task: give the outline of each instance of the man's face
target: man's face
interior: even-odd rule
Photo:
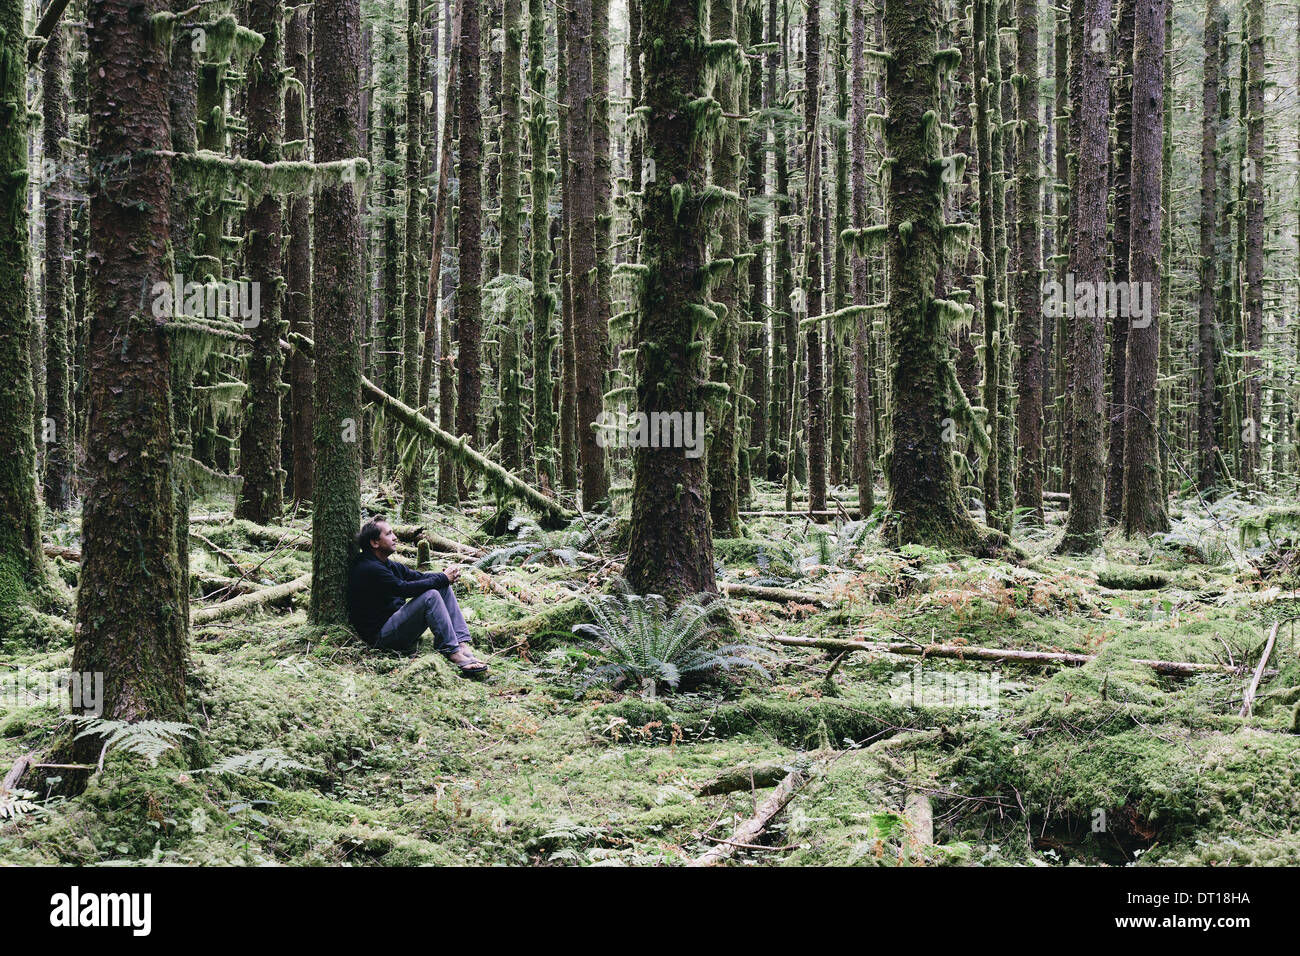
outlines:
[[[378,522],[380,533],[377,539],[372,539],[372,546],[379,557],[385,559],[397,551],[397,538],[391,526],[386,522]]]

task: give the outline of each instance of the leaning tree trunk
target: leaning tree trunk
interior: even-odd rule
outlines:
[[[1070,97],[1080,107],[1071,124],[1077,124],[1077,167],[1070,204],[1069,271],[1077,283],[1090,283],[1095,290],[1104,282],[1109,138],[1108,119],[1110,102],[1106,54],[1083,40],[1109,28],[1111,0],[1077,0],[1084,15],[1071,36],[1071,83],[1077,78],[1078,88]],[[1066,532],[1060,548],[1065,553],[1084,553],[1099,545],[1103,530],[1103,501],[1106,461],[1104,444],[1106,404],[1104,385],[1104,313],[1094,308],[1086,315],[1072,317],[1071,364],[1071,388],[1067,394],[1067,430],[1071,444],[1070,501]]]
[[[17,637],[34,593],[45,588],[45,568],[41,543],[34,432],[34,390],[29,348],[32,325],[26,276],[29,262],[27,215],[28,129],[26,95],[24,4],[19,0],[0,0],[0,228],[6,240],[0,244],[0,366],[6,370],[0,389],[0,446],[6,450],[0,463],[0,635]]]
[[[345,592],[353,541],[360,517],[361,457],[359,439],[362,416],[361,393],[362,235],[355,183],[326,185],[316,197],[312,296],[314,338],[320,345],[315,354],[316,418],[314,432],[315,465],[310,618],[316,624],[341,624],[348,620]],[[361,53],[359,0],[318,0],[312,12],[316,62],[312,77],[315,161],[338,161],[360,156]]]
[[[1020,457],[1016,488],[1016,505],[1042,523],[1043,461],[1043,439],[1042,264],[1039,91],[1038,0],[1018,0],[1019,33],[1016,85],[1020,128],[1016,160],[1018,203],[1016,308],[1015,312],[1017,351],[1017,427]]]
[[[643,275],[636,325],[638,410],[644,414],[702,409],[705,396],[704,335],[700,314],[705,308],[707,282],[704,135],[689,107],[702,94],[704,83],[704,30],[696,3],[645,3],[642,32],[645,61],[645,102],[649,110],[645,148],[657,175],[645,185]],[[674,600],[699,592],[716,591],[705,458],[687,456],[683,449],[640,447],[635,452],[630,549],[625,574],[638,593],[660,593]]]
[[[1163,171],[1165,16],[1165,0],[1142,0],[1136,12],[1133,87],[1132,212],[1129,278],[1147,306],[1147,315],[1131,322],[1127,344],[1126,403],[1128,411],[1124,451],[1123,528],[1130,537],[1169,530],[1162,473],[1156,403],[1159,365],[1159,333],[1161,321],[1161,198]]]
[[[42,187],[45,228],[45,263],[44,290],[46,346],[45,419],[42,437],[45,450],[44,497],[47,507],[55,511],[67,511],[72,505],[72,430],[69,382],[69,321],[66,290],[65,247],[68,225],[68,210],[62,194],[66,186],[65,167],[61,142],[67,135],[64,52],[62,32],[56,25],[42,52],[43,127],[45,168],[54,174]]]
[[[280,461],[282,424],[280,390],[284,359],[280,348],[281,244],[281,200],[269,191],[249,211],[248,267],[251,280],[260,286],[261,313],[252,334],[253,344],[247,363],[248,377],[243,428],[240,434],[240,473],[243,479],[234,516],[264,525],[280,522],[283,511],[283,478]],[[249,72],[250,80],[247,99],[247,121],[249,132],[245,148],[245,158],[269,164],[281,159],[281,29],[283,11],[280,0],[249,0],[249,28],[265,37]]]
[[[896,544],[916,543],[972,549],[980,547],[984,537],[960,500],[951,445],[944,440],[945,423],[950,421],[949,390],[955,375],[949,354],[949,325],[956,304],[936,299],[935,290],[944,245],[943,194],[936,60],[937,3],[933,0],[885,0],[887,118],[885,128],[888,155],[893,159],[888,192],[888,236],[889,334],[893,401],[890,408],[891,444],[888,456],[889,497],[886,536]]]
[[[170,275],[169,205],[172,180],[171,161],[162,154],[170,149],[168,36],[151,22],[166,10],[165,0],[99,0],[88,5],[88,70],[96,80],[91,92],[89,168],[103,169],[125,154],[136,158],[110,181],[92,178],[90,208],[93,312],[91,316],[87,356],[90,391],[85,464],[86,492],[81,524],[82,563],[72,667],[75,672],[103,672],[103,718],[114,720],[184,720],[188,633],[173,524],[171,356],[167,327],[142,306],[141,291]],[[100,742],[85,738],[72,749],[80,759],[99,754]]]
[[[1218,205],[1217,182],[1219,157],[1218,153],[1219,51],[1219,0],[1207,0],[1204,27],[1204,73],[1202,93],[1201,206],[1200,214],[1199,309],[1197,412],[1198,488],[1202,493],[1208,492],[1217,482],[1216,403],[1216,318],[1215,311],[1218,277],[1215,245]]]

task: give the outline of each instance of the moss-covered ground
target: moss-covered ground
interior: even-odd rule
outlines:
[[[426,644],[413,660],[377,654],[342,630],[322,631],[305,622],[306,596],[194,628],[188,699],[194,744],[153,764],[144,756],[113,749],[79,796],[58,796],[57,767],[32,776],[34,807],[0,819],[0,862],[50,864],[681,864],[726,839],[788,767],[810,778],[754,848],[738,848],[733,862],[745,865],[1300,864],[1300,738],[1295,731],[1300,669],[1294,619],[1300,614],[1290,522],[1232,498],[1206,509],[1195,499],[1175,504],[1173,534],[1151,541],[1108,539],[1103,553],[1077,560],[1050,553],[1059,522],[1015,534],[1024,557],[984,561],[922,548],[884,549],[870,524],[752,518],[744,538],[715,542],[719,579],[817,593],[831,604],[730,599],[737,640],[778,653],[766,676],[745,670],[670,695],[589,682],[589,648],[568,630],[586,617],[580,597],[608,588],[626,554],[626,523],[608,520],[551,533],[528,524],[492,539],[480,528],[492,511],[429,512],[424,527],[474,548],[485,569],[465,573],[457,593],[493,675],[483,683],[462,679]],[[71,632],[66,627],[0,644],[0,771],[50,745],[65,728],[57,702],[20,691],[71,666]],[[310,553],[231,520],[228,499],[196,502],[191,558],[196,609],[236,562],[256,585],[283,583],[310,571]],[[859,653],[777,646],[777,635],[1078,652],[1096,656],[1084,667],[1027,666]],[[1245,671],[1178,678],[1159,676],[1133,658],[1232,664]],[[1280,620],[1277,643],[1251,717],[1237,715],[1273,620]],[[918,793],[933,807],[934,843],[926,843],[904,807]],[[704,785],[728,772],[755,785],[705,797]],[[77,528],[50,520],[46,542],[75,549]],[[76,561],[52,558],[57,574],[75,588]],[[762,486],[758,503],[779,508],[780,489]],[[306,531],[309,519],[298,514],[285,526]]]

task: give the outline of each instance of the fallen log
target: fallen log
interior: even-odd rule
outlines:
[[[484,552],[480,549],[476,549],[440,535],[436,533],[427,531],[421,526],[394,526],[393,531],[399,541],[409,543],[417,543],[421,540],[427,540],[433,550],[453,554],[476,558],[481,557]]]
[[[689,864],[693,867],[711,866],[723,862],[732,856],[739,845],[752,845],[754,840],[760,836],[772,818],[784,808],[795,794],[804,786],[808,778],[798,771],[792,771],[783,778],[774,791],[758,808],[754,815],[740,825],[726,842],[719,843]]]
[[[855,508],[844,510],[820,510],[812,511],[808,510],[796,511],[742,511],[738,514],[743,518],[797,518],[801,517],[828,518],[848,517],[855,520],[860,519],[862,513]]]
[[[80,550],[74,548],[57,546],[48,544],[43,544],[43,550],[46,557],[58,557],[78,564],[81,560],[81,554]]]
[[[198,608],[191,612],[191,624],[202,624],[227,618],[243,611],[282,599],[309,588],[311,583],[311,575],[307,574],[283,584],[259,590],[210,607]]]
[[[907,643],[877,643],[840,639],[775,636],[774,641],[785,646],[813,647],[831,650],[868,652],[965,660],[979,660],[1038,665],[1082,666],[1096,659],[1094,655],[1054,652],[1024,651],[971,646]],[[1132,662],[1150,667],[1158,673],[1171,676],[1189,676],[1204,673],[1238,674],[1242,669],[1220,664],[1133,659]]]
[[[701,786],[696,793],[700,796],[708,796],[724,794],[742,790],[757,789],[764,789],[778,785],[790,771],[789,762],[738,766],[725,771]]]
[[[929,797],[921,793],[911,793],[906,797],[904,814],[911,826],[913,837],[917,844],[924,846],[934,844],[933,819],[933,809]]]
[[[0,792],[13,791],[32,762],[36,752],[32,752],[17,759],[0,784]]]
[[[735,582],[724,582],[719,585],[721,590],[729,596],[752,598],[777,603],[813,603],[828,607],[836,603],[831,596],[822,593],[804,592],[782,588],[751,585]]]
[[[433,442],[435,446],[452,454],[460,464],[473,470],[486,479],[489,485],[500,493],[519,500],[556,525],[563,525],[577,517],[577,513],[570,511],[524,482],[497,463],[470,447],[464,437],[458,438],[440,428],[420,413],[385,392],[367,378],[362,377],[362,392],[397,420]],[[290,333],[289,342],[309,353],[315,347],[312,341],[299,333]]]
[[[1250,714],[1253,702],[1262,676],[1273,649],[1281,620],[1275,620],[1265,647],[1254,673],[1252,680],[1246,692],[1242,707],[1238,715],[1244,718]]]

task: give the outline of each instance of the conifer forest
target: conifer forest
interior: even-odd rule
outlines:
[[[1107,867],[1300,866],[1300,1],[1247,0],[0,0],[0,863],[24,866],[642,866]],[[443,615],[410,648],[385,642],[416,602]],[[374,597],[363,571],[405,588]]]

